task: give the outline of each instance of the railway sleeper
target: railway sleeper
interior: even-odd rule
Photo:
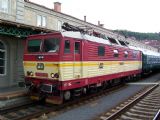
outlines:
[[[119,119],[122,120],[134,120],[136,119],[125,115],[121,115]],[[137,119],[135,120],[143,120],[141,119],[135,118]]]
[[[147,100],[152,100],[150,101],[155,100],[156,100],[156,101],[160,99],[160,96],[153,96],[155,97],[151,96],[148,96],[144,98]]]
[[[151,102],[155,104],[159,104],[160,102],[159,100],[148,100],[144,99],[143,101],[142,99],[142,102],[146,102],[147,103]]]
[[[157,94],[151,94],[147,97],[159,97],[159,96],[158,92]]]
[[[153,115],[154,117],[155,113],[152,109],[151,111],[147,110],[144,111],[132,108],[128,111],[133,112],[138,114],[149,115]]]
[[[155,101],[159,101],[160,100],[159,96],[157,97],[152,98],[154,97],[146,97],[145,100],[150,100],[150,101],[154,100]]]
[[[154,99],[152,100],[156,99],[160,99],[160,96],[151,96],[144,98],[147,99],[152,99],[150,100]]]
[[[159,95],[160,95],[159,93],[155,93],[150,96],[152,97],[160,97]]]
[[[135,106],[132,108],[136,110],[147,111],[152,111],[156,112],[158,109],[159,108],[152,109],[154,108],[148,108],[136,106]]]
[[[157,106],[157,103],[154,103],[150,102],[152,103],[147,102],[147,103],[143,101],[140,101],[139,104],[142,104],[152,106]]]
[[[146,119],[151,119],[155,116],[145,115],[133,113],[128,111],[128,112],[125,113],[125,115],[129,116],[127,117],[132,117],[136,119],[137,118],[145,120]]]
[[[158,108],[159,110],[160,106],[160,105],[156,106],[158,105],[154,106],[146,105],[138,103],[137,102],[137,106],[141,107],[150,108]]]
[[[159,88],[155,90],[153,94],[157,94],[158,96],[160,88]]]

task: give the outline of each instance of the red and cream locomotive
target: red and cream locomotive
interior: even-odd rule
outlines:
[[[130,78],[139,76],[141,74],[142,66],[142,60],[141,51],[131,49],[122,41],[107,37],[96,34],[97,36],[90,35],[79,32],[76,29],[74,32],[72,31],[50,33],[44,34],[32,35],[27,38],[26,43],[24,55],[24,68],[25,78],[26,84],[30,84],[30,94],[32,99],[38,100],[44,97],[46,102],[51,103],[59,104],[63,102],[63,100],[69,100],[73,95],[77,93],[81,93],[85,94],[90,89],[99,87],[116,82],[125,78]]]

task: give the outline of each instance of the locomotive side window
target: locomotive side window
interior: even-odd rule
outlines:
[[[105,54],[105,47],[103,46],[98,46],[98,56],[104,56]]]
[[[113,53],[114,51],[114,57],[118,57],[119,55],[118,50],[114,50]]]
[[[124,57],[127,58],[128,56],[128,52],[126,50],[124,53]]]
[[[75,42],[75,48],[74,52],[79,54],[80,52],[80,42]]]
[[[29,52],[40,52],[41,40],[29,40],[28,43],[28,49],[27,47],[28,51]]]
[[[70,53],[70,42],[71,41],[67,40],[66,39],[64,49],[64,53]]]
[[[132,56],[134,57],[132,58],[136,58],[137,54],[136,52],[133,52]]]
[[[44,46],[43,47],[45,52],[55,52],[59,51],[59,42],[60,42],[58,38],[51,38],[49,39],[45,39],[44,42]]]

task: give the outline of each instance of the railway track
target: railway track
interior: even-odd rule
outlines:
[[[37,105],[28,106],[17,108],[13,110],[9,109],[11,110],[8,112],[4,112],[0,115],[0,119],[5,120],[28,120],[34,117],[37,117],[39,114],[39,116],[49,110],[49,107],[41,105],[35,104]]]
[[[45,115],[43,116],[47,117],[47,113],[54,112],[60,113],[69,109],[71,109],[75,107],[79,107],[80,106],[91,102],[92,101],[96,100],[96,99],[112,92],[123,88],[127,86],[123,84],[119,85],[118,85],[97,93],[95,93],[81,97],[77,99],[75,99],[71,101],[69,101],[61,105],[53,105],[47,104],[43,105],[35,103],[36,104],[33,104],[22,106],[12,108],[2,111],[0,111],[0,120],[28,120],[30,119],[39,117]]]
[[[54,117],[54,116],[59,114],[64,112],[65,111],[69,109],[74,109],[72,108],[78,107],[82,105],[90,103],[90,102],[95,100],[106,95],[111,94],[111,93],[123,88],[127,86],[128,85],[118,85],[111,88],[107,89],[104,91],[100,91],[100,92],[89,95],[82,97],[79,98],[72,101],[69,101],[61,105],[52,105],[48,104],[44,105],[38,104],[36,103],[24,106],[22,106],[15,108],[11,108],[4,111],[0,111],[0,120],[28,120],[34,118],[41,117],[39,116],[46,118]],[[117,113],[114,113],[114,115],[107,113],[108,115],[108,117],[104,116],[102,116],[99,118],[104,120],[111,119],[111,120],[114,118],[121,119],[127,119],[128,115],[127,114],[119,116],[118,117],[120,118],[117,118]],[[136,96],[132,98],[133,99],[137,98],[138,100],[137,96],[141,96],[139,95],[143,93],[142,92],[138,92],[140,93],[136,95]],[[127,103],[127,102],[125,103],[119,107],[116,108],[124,107]],[[157,116],[159,116],[158,111],[155,110],[155,114],[154,114],[156,117],[156,113],[157,111]],[[157,93],[160,89],[159,87],[157,87],[159,85],[156,85],[157,88]],[[160,95],[158,96],[156,96],[156,94],[158,95],[158,93],[155,94],[155,98],[160,96]],[[51,115],[47,113],[54,113],[54,115],[53,114],[50,116]],[[132,99],[130,99],[128,102],[128,105],[131,100]],[[148,99],[148,102],[151,98],[149,100],[149,98],[145,100],[147,101]],[[124,112],[122,109],[122,111],[118,113],[120,113]],[[155,101],[154,101],[156,105],[156,103],[159,104]],[[151,90],[148,90],[148,92],[151,91]],[[114,116],[115,114],[116,116],[116,117]],[[153,90],[154,88],[151,89]],[[151,97],[154,95],[150,96]],[[133,111],[135,110],[130,110]],[[150,101],[149,103],[151,103]],[[114,109],[113,111],[115,111]],[[158,98],[157,99],[158,101]]]
[[[96,120],[158,120],[160,117],[160,85],[158,84],[157,84],[153,86],[137,93],[137,94],[129,99],[123,103],[122,103],[111,110],[107,112],[100,116],[101,117],[96,118]]]

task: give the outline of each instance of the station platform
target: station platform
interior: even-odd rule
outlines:
[[[13,106],[20,105],[26,102],[29,102],[30,100],[27,94],[28,88],[15,86],[11,86],[13,87],[0,88],[0,110],[6,108]]]
[[[26,96],[27,94],[27,88],[23,87],[13,86],[14,87],[10,87],[0,88],[0,100],[5,100],[12,99],[17,97]]]

